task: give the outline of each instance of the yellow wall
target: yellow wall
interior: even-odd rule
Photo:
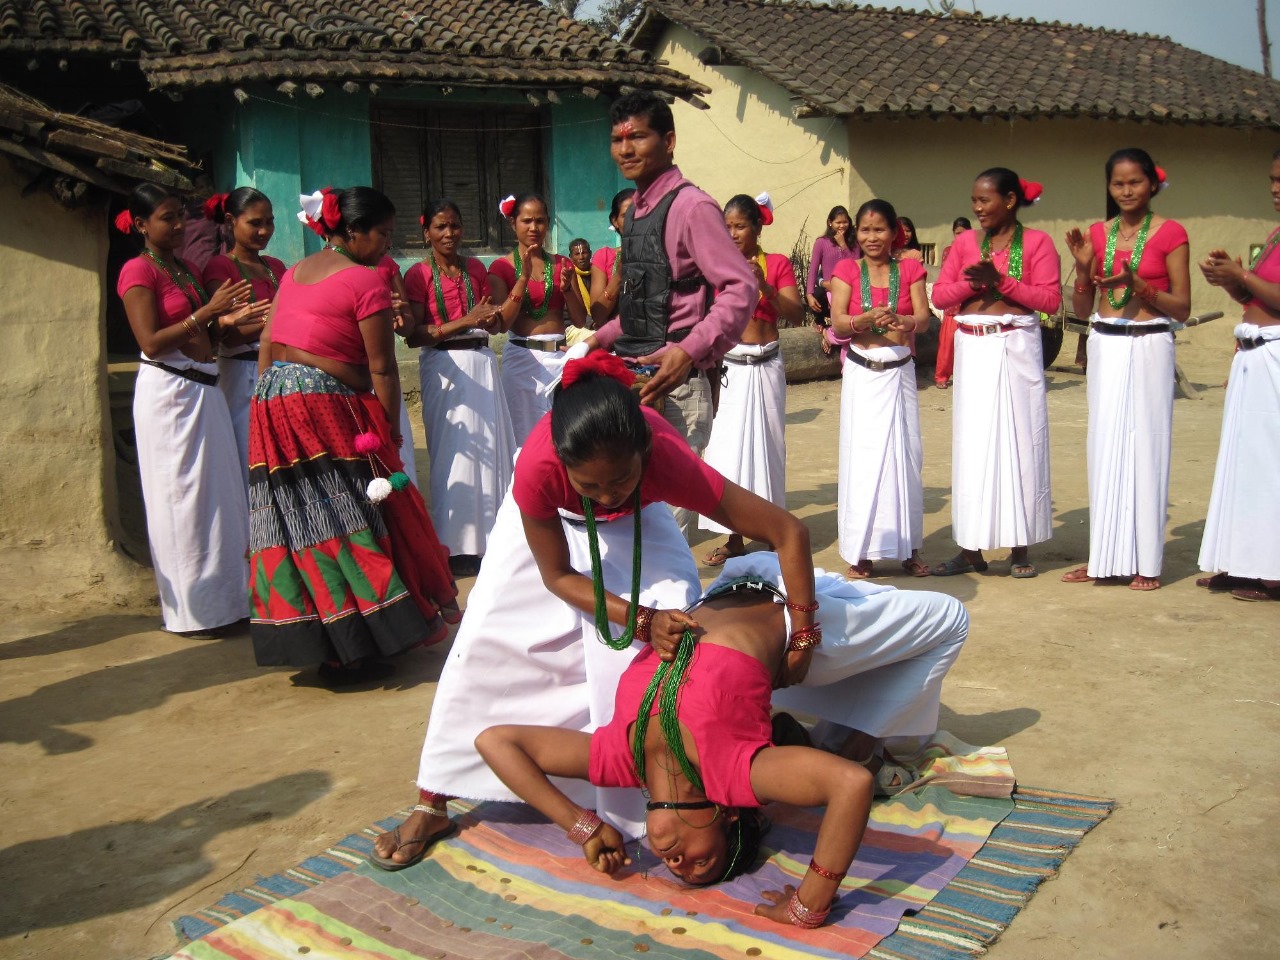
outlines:
[[[671,28],[658,52],[673,67],[714,90],[706,100],[711,110],[699,110],[679,100],[673,108],[677,133],[676,160],[685,176],[723,203],[735,194],[769,192],[775,204],[775,222],[762,234],[761,245],[771,252],[788,253],[803,227],[811,241],[826,230],[826,216],[832,205],[848,203],[850,159],[844,148],[842,122],[828,118],[798,121],[792,117],[790,97],[780,88],[744,67],[705,67],[694,55],[707,44],[683,29]]]
[[[1240,310],[1221,291],[1202,283],[1193,263],[1217,246],[1247,258],[1250,243],[1261,243],[1276,223],[1267,186],[1271,154],[1280,146],[1280,136],[1263,131],[1075,119],[1005,121],[980,119],[851,120],[841,129],[825,119],[796,121],[790,111],[792,100],[782,88],[746,67],[704,67],[695,56],[708,42],[680,28],[670,28],[658,52],[675,67],[710,87],[708,112],[677,104],[677,160],[685,174],[722,202],[732,193],[768,190],[780,204],[775,225],[765,231],[762,244],[772,251],[789,251],[804,223],[811,239],[825,228],[824,214],[837,202],[854,209],[872,196],[887,199],[914,221],[923,242],[946,246],[954,217],[971,216],[969,198],[973,177],[988,166],[1006,166],[1045,184],[1044,198],[1022,216],[1025,224],[1051,233],[1064,260],[1064,279],[1072,264],[1061,238],[1071,226],[1085,227],[1104,215],[1106,157],[1117,148],[1135,146],[1148,150],[1169,175],[1170,189],[1157,200],[1156,210],[1184,224],[1191,240],[1193,313],[1224,312],[1223,318],[1179,336],[1196,345],[1178,354],[1190,373],[1220,383],[1233,347],[1230,330]]]
[[[104,273],[107,248],[106,217],[100,206],[69,212],[41,190],[24,199],[19,192],[32,175],[0,160],[0,221],[7,227],[0,234],[0,355],[5,366],[0,382],[0,575],[6,582],[2,593],[11,603],[37,595],[67,596],[109,577],[113,591],[137,579],[137,568],[112,553],[107,518],[114,507],[113,461],[107,429],[103,315]]]

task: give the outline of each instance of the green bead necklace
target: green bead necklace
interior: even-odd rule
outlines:
[[[258,279],[250,275],[246,269],[244,263],[233,253],[229,253],[228,257],[235,263],[242,280],[250,281],[249,302],[256,302],[256,297],[253,292],[252,285],[253,280]],[[274,289],[279,290],[279,279],[265,259],[260,259],[259,263],[266,271],[268,281]]]
[[[554,266],[553,258],[544,252],[544,293],[543,300],[540,306],[534,308],[527,284],[522,301],[522,310],[533,320],[540,320],[548,311],[553,294]],[[523,274],[523,266],[518,247],[513,252],[515,278],[518,283]]]
[[[377,267],[362,263],[358,260],[344,247],[336,243],[331,242],[326,245],[326,248],[348,259],[353,263],[366,269],[376,271]]]
[[[900,273],[898,263],[893,260],[889,260],[889,280],[887,304],[891,310],[895,310],[900,297]],[[869,312],[872,308],[872,288],[865,258],[859,266],[861,280],[861,304],[863,312]],[[888,327],[880,327],[872,325],[870,329],[874,334],[883,335],[888,331]]]
[[[436,259],[433,250],[432,259],[432,275],[434,294],[440,324],[442,325],[451,319],[448,315],[440,278],[443,268]],[[461,266],[461,275],[460,279],[465,285],[466,314],[473,309],[475,304],[474,289],[464,260]]]
[[[1265,260],[1280,242],[1280,229],[1276,229],[1268,238],[1265,244],[1251,260],[1249,267],[1250,271],[1254,270],[1263,260]]]
[[[182,292],[194,311],[207,303],[203,289],[186,267],[181,261],[177,261],[177,269],[181,270],[185,283],[178,276],[177,271],[148,248],[144,247],[143,254],[155,263]]]
[[[1130,269],[1133,275],[1137,276],[1149,234],[1153,214],[1149,209],[1138,229],[1130,261]],[[1117,215],[1107,236],[1103,268],[1105,276],[1110,277],[1113,273],[1117,241],[1121,218]],[[1106,293],[1107,300],[1114,309],[1120,309],[1128,304],[1134,293],[1134,286],[1130,284],[1118,298],[1113,289],[1107,288]]]
[[[1007,276],[1016,280],[1021,280],[1023,269],[1023,225],[1019,222],[1015,222],[1012,240],[1008,249],[1009,256]],[[982,260],[991,260],[991,237],[989,232],[984,235],[981,247]],[[993,299],[997,301],[1005,299],[999,291],[993,291]]]
[[[600,641],[615,650],[623,650],[630,646],[634,637],[637,617],[641,574],[641,520],[640,483],[638,483],[633,498],[634,517],[631,595],[626,627],[622,635],[616,639],[612,635],[606,608],[605,592],[593,502],[585,496],[581,497],[586,524],[593,582],[595,624]]]
[[[649,683],[638,710],[632,740],[632,757],[638,781],[645,784],[646,766],[644,749],[650,715],[655,697],[659,702],[659,722],[665,743],[692,787],[700,793],[704,792],[703,783],[687,756],[679,723],[678,710],[679,693],[692,660],[695,646],[694,636],[689,628],[683,634],[674,661],[660,663]]]

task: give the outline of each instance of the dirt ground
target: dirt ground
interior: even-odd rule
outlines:
[[[918,581],[895,575],[896,586],[945,590],[969,604],[974,630],[944,690],[943,727],[972,743],[1005,745],[1022,783],[1115,798],[1118,809],[1076,850],[992,950],[996,960],[1055,958],[1269,958],[1280,956],[1280,898],[1276,897],[1280,776],[1275,751],[1280,724],[1277,610],[1195,588],[1196,559],[1216,453],[1226,352],[1196,358],[1178,351],[1204,396],[1176,402],[1171,508],[1163,590],[1141,595],[1123,587],[1062,584],[1058,575],[1086,557],[1085,387],[1078,373],[1051,372],[1049,390],[1057,527],[1053,541],[1034,550],[1041,577],[1013,582],[1000,562],[987,575]],[[247,636],[196,644],[160,632],[157,609],[125,610],[79,596],[8,609],[0,628],[0,759],[4,849],[0,851],[0,957],[135,960],[166,954],[177,945],[168,921],[258,877],[293,865],[354,829],[411,801],[418,754],[444,649],[413,655],[386,686],[336,694],[294,671],[256,669]],[[792,387],[788,400],[789,506],[811,525],[818,564],[843,570],[834,544],[839,383],[821,382]],[[926,458],[926,558],[949,557],[950,395],[926,382],[921,399]]]

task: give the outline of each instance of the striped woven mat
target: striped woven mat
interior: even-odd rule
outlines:
[[[1108,815],[1109,801],[1021,787],[1011,798],[960,796],[943,786],[927,785],[911,794],[875,804],[869,828],[828,926],[810,932],[756,918],[751,912],[763,889],[779,889],[805,873],[821,811],[767,807],[774,824],[761,851],[768,860],[747,876],[714,888],[691,890],[679,885],[646,850],[620,880],[604,878],[590,870],[559,830],[522,805],[488,803],[464,809],[459,834],[439,844],[419,866],[397,873],[385,873],[363,863],[376,835],[399,821],[407,811],[377,823],[295,868],[225,896],[211,908],[178,919],[174,927],[188,943],[174,958],[362,958],[492,960],[608,960],[635,952],[682,960],[764,956],[783,959],[859,957],[890,960],[949,960],[980,955],[1086,832]],[[944,768],[957,764],[953,741],[929,744]],[[988,749],[980,764],[991,765],[1003,752]]]

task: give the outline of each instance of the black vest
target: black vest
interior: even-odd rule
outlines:
[[[667,342],[679,342],[690,332],[691,328],[668,334],[671,293],[703,289],[709,291],[709,285],[700,273],[674,279],[665,248],[665,227],[670,207],[678,192],[690,184],[682,184],[663,197],[647,216],[634,218],[634,203],[625,214],[620,253],[622,280],[618,309],[622,332],[613,345],[614,353],[624,357],[648,356]]]

